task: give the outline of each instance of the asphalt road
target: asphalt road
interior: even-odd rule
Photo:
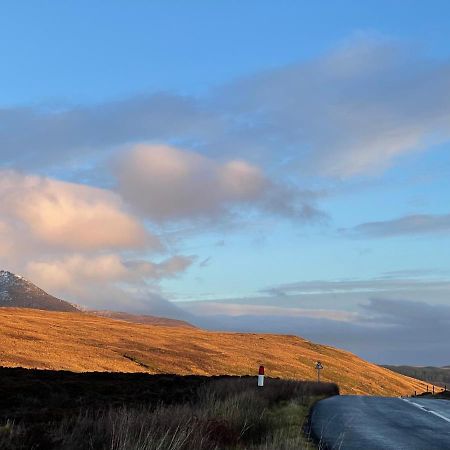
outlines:
[[[311,421],[312,432],[320,440],[322,448],[336,450],[392,450],[441,450],[450,449],[450,401],[444,400],[413,398],[409,399],[360,396],[336,396],[321,401],[316,404],[312,412]]]

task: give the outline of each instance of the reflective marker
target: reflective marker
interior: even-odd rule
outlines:
[[[264,366],[261,365],[259,368],[258,381],[258,387],[263,387],[264,385]]]

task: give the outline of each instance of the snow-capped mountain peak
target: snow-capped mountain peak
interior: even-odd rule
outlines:
[[[69,303],[52,296],[21,276],[5,270],[0,270],[0,307],[18,307],[31,308],[56,311],[79,311],[76,307]]]

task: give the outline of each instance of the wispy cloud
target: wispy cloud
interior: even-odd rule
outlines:
[[[242,304],[230,302],[216,302],[200,301],[187,304],[180,303],[181,307],[185,307],[189,312],[203,316],[226,316],[230,317],[247,316],[259,317],[260,316],[269,316],[273,317],[280,316],[285,316],[306,318],[327,319],[347,322],[356,320],[358,316],[356,312],[322,309],[299,308],[291,307],[290,308],[265,305]]]
[[[400,156],[450,140],[450,66],[448,61],[437,61],[401,44],[366,35],[350,40],[323,56],[259,74],[227,84],[199,98],[163,93],[90,106],[81,106],[57,110],[38,108],[5,108],[0,111],[0,152],[3,161],[11,166],[52,165],[56,162],[79,160],[94,152],[114,151],[118,146],[146,141],[170,142],[204,154],[228,155],[232,159],[237,157],[272,165],[283,154],[284,165],[300,172],[318,173],[322,175],[344,177],[381,170],[391,165]]]
[[[364,279],[354,279],[330,281],[324,280],[298,282],[274,286],[263,289],[261,293],[272,295],[283,295],[316,294],[350,293],[355,292],[369,293],[402,291],[416,289],[423,290],[443,288],[450,288],[450,279],[446,278],[441,279],[419,278],[417,273],[413,278],[407,277],[402,278],[396,277],[389,277],[383,276],[378,278]]]
[[[200,130],[215,130],[217,119],[199,108],[196,99],[164,93],[160,93],[90,106],[67,107],[58,109],[33,107],[4,108],[0,110],[0,150],[1,159],[10,166],[27,168],[60,164],[89,157],[98,152],[110,151],[123,144],[127,144],[149,139],[164,140],[180,137],[187,140],[192,139],[199,135]]]
[[[350,229],[341,230],[341,232],[351,237],[372,237],[377,238],[414,235],[428,235],[432,234],[441,235],[450,235],[450,214],[415,214],[384,221],[369,222],[360,224]]]

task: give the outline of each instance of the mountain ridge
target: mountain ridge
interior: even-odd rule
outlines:
[[[422,366],[400,365],[383,365],[383,367],[403,375],[409,376],[423,381],[432,384],[443,387],[446,386],[450,386],[450,366],[435,367],[437,366]]]
[[[71,303],[53,296],[22,276],[18,275],[6,270],[0,270],[0,307],[23,308],[28,308],[41,310],[67,312],[79,312],[107,317],[117,320],[123,320],[128,322],[158,325],[165,326],[178,326],[195,327],[190,323],[182,319],[164,317],[159,315],[130,313],[121,311],[107,310],[94,310],[81,305]]]
[[[79,309],[72,304],[51,295],[23,277],[5,270],[0,270],[0,307],[11,307],[28,308],[52,311],[71,312],[75,312]]]

